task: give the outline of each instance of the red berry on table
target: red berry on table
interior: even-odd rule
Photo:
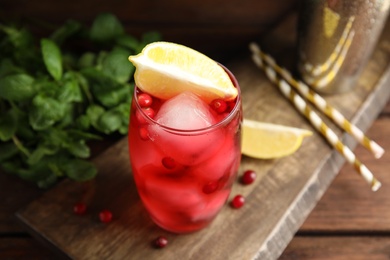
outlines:
[[[243,174],[241,180],[242,183],[245,184],[250,184],[254,182],[256,178],[256,172],[252,170],[246,170]]]
[[[140,106],[144,108],[149,107],[151,106],[153,102],[153,98],[148,94],[144,93],[138,95],[138,102]]]
[[[86,211],[87,207],[85,203],[81,202],[76,203],[73,207],[73,212],[78,215],[82,215],[86,213]]]
[[[231,204],[231,206],[234,208],[241,208],[245,203],[245,198],[241,195],[237,195],[232,199]]]
[[[103,210],[99,212],[99,218],[102,223],[107,223],[111,222],[113,216],[111,211],[107,210]]]
[[[162,248],[166,246],[167,246],[168,242],[168,239],[167,238],[163,236],[160,236],[154,240],[154,246],[158,248]]]

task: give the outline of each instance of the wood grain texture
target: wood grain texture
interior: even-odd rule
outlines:
[[[55,259],[58,257],[46,248],[42,246],[39,242],[30,237],[22,236],[23,237],[0,238],[0,259],[16,259],[21,260],[25,259],[32,260],[50,260]]]
[[[239,193],[243,194],[247,200],[246,206],[237,211],[226,206],[214,222],[207,229],[188,235],[174,235],[157,228],[149,219],[139,200],[131,174],[128,160],[126,139],[121,141],[93,160],[100,172],[95,181],[80,186],[70,181],[65,181],[45,194],[18,213],[18,218],[31,230],[32,234],[47,242],[70,258],[113,259],[128,257],[139,259],[273,259],[279,256],[339,171],[344,162],[343,158],[329,147],[320,135],[315,135],[305,140],[302,147],[293,155],[277,160],[256,160],[243,157],[240,173],[249,168],[258,171],[258,177],[255,184],[245,187],[237,183],[233,189],[232,195]],[[244,114],[247,118],[305,128],[313,130],[306,120],[301,117],[266,78],[264,74],[251,62],[249,52],[226,65],[236,76],[242,88]],[[326,98],[345,115],[363,129],[367,129],[386,103],[390,94],[389,84],[390,72],[389,66],[390,51],[385,48],[378,47],[357,86],[355,91],[345,94]],[[273,41],[272,55],[286,62],[293,60],[295,55],[290,41],[294,36],[289,29],[297,17],[291,17],[275,33],[268,36],[263,46]],[[149,243],[159,235],[166,235],[170,241],[169,250],[154,250]],[[89,213],[85,216],[75,216],[72,212],[72,205],[81,199],[85,200],[89,206]],[[114,221],[108,225],[100,223],[97,218],[98,211],[105,208],[110,209],[114,214]],[[353,147],[356,143],[338,130],[340,136]],[[383,41],[390,40],[384,36]]]
[[[390,251],[390,237],[375,236],[369,237],[361,236],[351,237],[347,236],[343,237],[335,236],[318,237],[308,236],[303,236],[295,238],[292,242],[286,249],[283,255],[278,260],[323,260],[327,259],[338,260],[385,260],[389,259]]]
[[[316,205],[316,210],[312,212],[299,231],[307,233],[330,232],[348,233],[369,231],[370,232],[390,232],[390,203],[389,199],[390,196],[388,172],[380,169],[390,169],[390,139],[386,136],[375,130],[378,129],[390,129],[390,117],[380,117],[371,127],[367,133],[371,137],[384,147],[386,151],[382,158],[378,159],[375,164],[370,165],[372,172],[376,173],[376,177],[382,180],[383,188],[374,193],[367,189],[359,176],[354,173],[354,169],[349,164],[344,165],[339,174],[332,184],[332,189],[325,193],[323,199]],[[373,156],[362,147],[358,146],[355,150],[356,155],[363,161],[369,161]],[[372,206],[373,201],[377,201],[375,207]],[[361,214],[356,214],[356,212],[361,212]],[[343,197],[343,200],[338,199]]]
[[[0,171],[0,196],[1,200],[0,205],[0,233],[21,232],[24,230],[15,220],[14,212],[21,208],[26,206],[33,200],[37,198],[45,192],[43,190],[39,190],[33,185],[17,178]],[[10,194],[19,194],[19,196],[13,196]],[[13,185],[9,185],[10,182]]]

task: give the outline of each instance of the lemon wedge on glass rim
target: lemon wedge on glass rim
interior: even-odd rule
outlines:
[[[253,158],[262,159],[271,159],[283,157],[294,153],[301,145],[304,137],[312,135],[311,131],[305,129],[297,128],[274,124],[267,123],[244,119],[242,127],[242,154]]]
[[[215,61],[203,54],[186,46],[174,43],[160,41],[146,45],[140,54],[128,57],[136,68],[134,78],[137,85],[141,90],[161,99],[165,100],[175,96],[187,90],[199,96],[205,101],[209,103],[215,99],[232,100],[237,96],[238,92],[234,86],[229,76],[221,66]]]

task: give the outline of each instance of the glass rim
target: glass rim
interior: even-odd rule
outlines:
[[[235,114],[241,107],[241,90],[237,80],[231,71],[221,64],[219,62],[218,65],[222,67],[227,73],[234,86],[235,86],[238,92],[235,105],[228,115],[218,122],[209,126],[201,128],[195,129],[188,129],[190,130],[183,129],[179,129],[167,126],[162,124],[151,118],[143,111],[141,106],[138,102],[137,95],[137,91],[138,87],[135,83],[133,97],[136,108],[148,123],[156,125],[164,130],[168,132],[179,134],[197,134],[211,131],[220,127],[228,124],[233,118]]]

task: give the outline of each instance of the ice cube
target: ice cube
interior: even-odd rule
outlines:
[[[199,193],[197,185],[192,179],[188,178],[175,179],[159,176],[161,177],[149,178],[145,183],[145,194],[147,200],[154,201],[161,208],[166,208],[173,209],[177,211],[182,211],[187,210],[202,204],[202,198]]]
[[[195,166],[191,169],[193,174],[204,182],[212,181],[216,181],[225,176],[226,178],[230,176],[236,172],[240,161],[240,152],[236,146],[234,139],[230,138],[226,138],[224,143],[216,153],[211,157],[204,161],[200,164]]]
[[[194,94],[190,92],[184,92],[165,102],[160,109],[156,115],[155,120],[159,123],[168,127],[177,129],[186,130],[192,130],[204,128],[214,124],[214,118],[209,109],[208,105],[202,101],[199,97]]]
[[[223,143],[224,135],[223,129],[216,129],[211,131],[200,133],[193,132],[191,133],[187,132],[175,133],[157,125],[149,125],[149,131],[151,139],[165,155],[171,157],[180,164],[187,165],[193,165],[201,162],[206,159],[217,151]],[[189,92],[185,92],[165,102],[157,113],[154,119],[160,124],[172,128],[183,130],[193,130],[205,128],[214,124],[215,120],[208,105],[195,95]]]
[[[216,194],[213,195],[208,201],[203,203],[204,204],[199,204],[189,210],[188,213],[190,216],[191,220],[195,222],[200,221],[208,220],[214,217],[217,213],[222,207],[225,203],[229,195],[229,191],[227,190],[222,190]]]

